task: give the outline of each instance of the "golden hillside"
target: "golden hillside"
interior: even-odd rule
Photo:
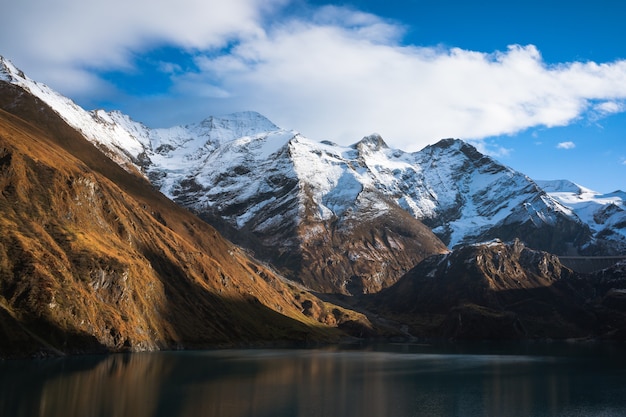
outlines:
[[[334,306],[328,306],[307,292],[287,283],[222,237],[211,227],[158,193],[143,178],[128,173],[106,157],[41,102],[13,85],[0,83],[0,121],[0,355],[24,355],[42,351],[53,352],[143,350],[204,347],[220,345],[281,341],[332,340],[341,334],[334,326],[343,321],[366,320],[362,317]]]

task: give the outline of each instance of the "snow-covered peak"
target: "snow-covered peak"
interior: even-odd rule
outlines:
[[[383,139],[379,134],[373,134],[365,137],[354,145],[352,146],[356,149],[363,151],[364,149],[368,149],[372,151],[378,151],[382,149],[388,149],[389,147]]]
[[[616,191],[608,193],[602,195],[602,197],[609,198],[615,197],[621,199],[622,201],[626,201],[626,192],[625,192],[621,190],[616,190]]]
[[[585,187],[579,185],[571,181],[562,179],[563,180],[535,180],[539,187],[548,193],[557,193],[561,192],[570,193],[574,193],[579,195],[593,193],[598,194],[593,191]]]
[[[14,84],[29,92],[47,104],[62,118],[70,125],[80,132],[89,140],[94,143],[105,146],[108,150],[109,156],[121,165],[130,165],[134,163],[133,158],[143,152],[147,134],[147,128],[141,124],[133,121],[128,117],[119,112],[108,113],[103,110],[88,112],[66,97],[56,92],[46,85],[32,80],[7,60],[2,58],[0,64],[0,72],[4,74],[4,80]]]
[[[432,152],[435,150],[446,150],[450,151],[455,150],[459,151],[462,147],[467,145],[467,143],[459,139],[451,138],[445,138],[447,139],[442,139],[437,142],[433,144],[429,145],[422,150],[422,152]]]
[[[16,77],[25,78],[25,75],[13,65],[11,61],[8,60],[1,56],[0,57],[0,80],[10,82]]]
[[[541,189],[567,206],[591,203],[604,205],[605,204],[615,204],[621,206],[624,202],[625,193],[619,191],[607,194],[602,194],[567,180],[536,180],[536,182]]]
[[[554,199],[572,211],[597,234],[601,234],[605,237],[626,244],[626,197],[626,193],[619,191],[607,194],[602,194],[566,180],[555,180],[551,181],[535,181],[543,189]]]
[[[196,125],[185,126],[188,128],[195,130],[220,142],[230,141],[241,137],[254,136],[262,133],[280,130],[281,129],[265,117],[257,112],[251,111],[244,111],[221,116],[211,116]]]

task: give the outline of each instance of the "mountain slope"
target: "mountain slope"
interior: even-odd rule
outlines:
[[[0,355],[24,355],[40,351],[52,352],[142,350],[165,349],[280,340],[319,340],[337,337],[340,333],[315,319],[336,325],[342,321],[366,320],[337,307],[333,318],[322,316],[326,303],[283,280],[223,238],[212,228],[153,189],[145,179],[124,171],[57,116],[47,105],[16,86],[0,81],[0,112],[0,289]],[[303,309],[317,304],[318,314],[304,315]]]

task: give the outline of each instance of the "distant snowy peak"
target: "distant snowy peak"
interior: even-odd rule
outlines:
[[[538,180],[536,182],[544,191],[567,206],[592,203],[601,205],[612,204],[620,206],[624,206],[626,194],[622,191],[616,191],[611,193],[603,194],[566,180],[554,180],[550,181]]]
[[[575,183],[568,180],[534,180],[539,186],[541,188],[548,193],[553,193],[562,192],[579,194],[579,195],[591,193],[595,193],[595,192],[587,188],[581,186]]]
[[[610,193],[603,194],[567,180],[536,180],[535,182],[545,191],[550,194],[556,194],[560,193],[564,195],[576,196],[577,199],[581,200],[596,199],[617,202],[622,201],[626,201],[626,192],[619,190],[614,191]]]
[[[614,243],[617,252],[626,248],[626,193],[621,191],[605,194],[599,193],[566,180],[557,180],[555,181],[536,181],[540,186],[554,199],[574,212],[585,224],[589,225],[595,236],[599,236]]]
[[[160,153],[178,148],[179,152],[186,152],[189,156],[192,152],[197,156],[204,151],[199,150],[216,150],[219,146],[245,138],[253,138],[266,136],[269,132],[283,131],[259,113],[248,111],[219,116],[211,116],[198,123],[182,126],[177,126],[169,128],[155,129],[150,133],[150,149]]]
[[[206,132],[210,132],[210,136],[217,140],[223,141],[230,141],[242,137],[253,136],[268,132],[280,130],[280,128],[274,124],[264,116],[254,111],[248,111],[234,113],[222,116],[211,116],[196,125],[196,129],[203,130]]]
[[[362,150],[366,148],[372,151],[378,151],[382,149],[390,149],[386,143],[380,135],[376,133],[365,137],[361,140],[352,146],[354,148],[358,150]]]
[[[467,171],[476,170],[482,173],[493,174],[503,173],[506,177],[523,177],[523,182],[532,182],[527,176],[504,165],[492,158],[480,152],[477,148],[470,144],[459,139],[443,139],[438,142],[428,146],[421,151],[419,153],[430,159],[448,161],[448,160],[454,164],[454,168],[463,171]]]
[[[423,194],[433,205],[432,214],[423,219],[450,247],[496,237],[509,238],[507,234],[513,234],[523,224],[534,224],[537,229],[546,226],[553,228],[562,218],[570,218],[573,222],[577,221],[572,212],[551,198],[527,176],[506,166],[479,152],[474,146],[457,139],[444,139],[414,154],[416,165],[422,168],[421,179]]]

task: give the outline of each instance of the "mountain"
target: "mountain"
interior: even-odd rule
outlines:
[[[295,132],[281,129],[256,112],[208,118],[198,124],[152,130],[118,112],[87,111],[30,78],[0,58],[0,309],[0,356],[71,352],[128,351],[265,343],[337,340],[347,334],[363,337],[397,336],[464,339],[521,338],[605,338],[625,340],[624,263],[588,276],[563,267],[556,255],[528,248],[542,246],[570,253],[613,248],[622,229],[618,210],[605,208],[605,223],[616,235],[594,228],[585,212],[558,193],[585,195],[591,192],[568,182],[539,183],[498,163],[460,140],[446,139],[413,154],[389,148],[379,135],[371,135],[350,146],[312,141]],[[612,200],[620,209],[623,192],[593,196],[594,201]],[[496,236],[515,242],[471,243]],[[247,249],[225,240],[220,231]],[[273,271],[279,267],[291,281]],[[271,260],[272,267],[255,259]]]
[[[626,251],[626,193],[620,190],[607,194],[602,194],[566,180],[558,180],[554,181],[537,181],[538,185],[548,193],[552,198],[568,208],[590,228],[596,243],[588,253],[592,254],[613,255],[623,255]]]
[[[111,158],[130,172],[142,172],[161,192],[213,224],[225,235],[274,265],[289,277],[319,291],[347,293],[374,292],[392,283],[417,262],[432,254],[447,251],[446,247],[429,229],[385,199],[371,186],[364,187],[352,176],[360,174],[345,165],[352,162],[332,153],[334,147],[310,141],[295,132],[280,129],[259,114],[250,112],[220,117],[211,117],[197,124],[166,129],[149,129],[118,112],[85,111],[46,86],[31,80],[5,60],[4,78],[44,100],[63,118]],[[312,167],[307,155],[324,152],[328,158],[319,167]],[[351,181],[353,187],[344,194],[343,187]],[[346,168],[351,172],[341,175]]]
[[[125,171],[69,125],[43,101],[18,86],[0,80],[0,272],[0,356],[20,356],[43,353],[156,350],[289,341],[334,341],[344,333],[336,328],[345,324],[350,329],[368,326],[367,318],[325,302],[303,289],[285,280],[225,239],[213,228],[160,193],[142,176]]]
[[[282,269],[286,275],[318,291],[351,294],[375,292],[391,284],[416,263],[430,255],[447,251],[445,245],[426,227],[399,207],[367,179],[368,167],[362,159],[369,151],[365,141],[356,146],[341,149],[336,146],[311,141],[297,134],[275,131],[220,144],[196,171],[185,171],[184,177],[173,181],[174,188],[160,188],[172,198],[215,224],[226,222],[226,228],[236,229],[236,233],[226,233],[237,242],[250,248]]]
[[[607,211],[594,217],[585,216],[526,176],[499,163],[463,141],[446,138],[413,154],[389,148],[379,135],[371,135],[350,146],[309,140],[295,131],[281,129],[258,113],[247,112],[206,119],[200,123],[166,129],[150,129],[118,112],[93,111],[87,112],[43,85],[31,80],[5,60],[0,70],[4,78],[41,98],[70,124],[128,171],[145,177],[164,194],[209,222],[226,236],[276,267],[288,277],[318,291],[351,294],[375,292],[390,285],[423,258],[465,245],[497,238],[507,241],[520,238],[530,247],[562,255],[607,255],[623,252],[624,222],[609,212],[621,206],[605,207]],[[598,222],[608,217],[601,229]]]
[[[602,338],[623,340],[626,336],[626,312],[624,298],[626,283],[623,264],[594,275],[578,274],[562,265],[555,255],[530,249],[519,241],[508,243],[493,241],[487,243],[465,246],[445,255],[434,256],[422,262],[400,279],[395,285],[372,296],[368,302],[369,308],[379,315],[405,323],[413,336],[426,338],[465,339],[483,340],[488,339]]]

